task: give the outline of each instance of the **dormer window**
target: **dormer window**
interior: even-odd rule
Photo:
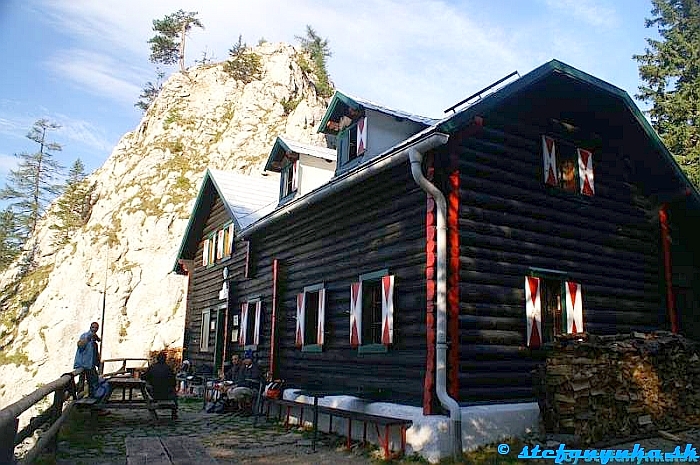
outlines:
[[[287,164],[281,169],[281,192],[280,199],[283,199],[295,193],[297,189],[298,165],[298,160],[289,160]]]
[[[367,141],[367,117],[362,117],[354,122],[350,122],[346,128],[341,129],[338,135],[338,157],[341,161],[341,164],[345,164],[354,160],[360,156],[365,152]],[[343,117],[344,120],[350,121],[348,117]],[[341,118],[341,124],[343,122]]]

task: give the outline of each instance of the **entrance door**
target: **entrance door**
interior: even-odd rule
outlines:
[[[222,366],[224,361],[223,359],[224,347],[226,342],[224,338],[225,330],[225,319],[226,311],[225,306],[216,310],[216,332],[214,352],[214,375],[217,375]]]

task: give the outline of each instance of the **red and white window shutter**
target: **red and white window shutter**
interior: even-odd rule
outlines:
[[[226,246],[224,250],[225,255],[230,257],[233,252],[233,235],[235,231],[235,229],[233,223],[231,223],[228,227],[228,236],[226,239]]]
[[[223,258],[224,254],[224,229],[222,229],[218,231],[217,236],[217,247],[216,256],[217,260],[219,260]]]
[[[305,308],[305,293],[297,294],[296,321],[296,332],[295,345],[298,347],[302,347],[304,344],[304,330]]]
[[[257,346],[260,342],[260,333],[262,313],[262,301],[257,301],[255,304],[255,320],[254,335],[254,339],[253,344]]]
[[[592,196],[595,194],[593,164],[593,154],[588,150],[577,148],[578,157],[580,188],[580,192],[585,195]]]
[[[394,275],[382,276],[381,284],[382,292],[382,334],[381,338],[382,344],[387,345],[393,343],[393,330],[394,326],[393,321],[394,307],[393,302],[394,280]]]
[[[325,318],[325,294],[326,290],[323,288],[319,290],[318,295],[319,300],[318,305],[318,314],[317,337],[317,344],[322,345],[324,344]]]
[[[558,184],[556,158],[556,144],[553,138],[542,135],[542,152],[544,168],[544,182],[548,185],[556,186]]]
[[[565,293],[566,295],[565,306],[566,310],[567,332],[573,334],[584,332],[582,304],[582,288],[580,284],[573,282],[564,282]]]
[[[361,282],[351,284],[350,318],[350,343],[353,348],[361,345],[362,323],[362,286]]]
[[[294,160],[292,166],[291,170],[292,182],[292,188],[291,186],[292,191],[296,191],[298,186],[298,168],[299,160]]]
[[[248,318],[248,303],[244,302],[241,306],[241,313],[240,334],[239,343],[242,347],[246,345],[247,328]]]
[[[542,341],[541,336],[541,297],[540,286],[541,282],[540,278],[534,277],[526,276],[525,281],[526,314],[527,322],[527,346],[534,348],[540,347]]]
[[[203,266],[207,266],[209,263],[209,251],[211,244],[209,239],[206,239],[204,242],[202,258],[202,262]]]
[[[357,156],[365,152],[367,145],[367,117],[363,117],[358,120],[357,127]]]

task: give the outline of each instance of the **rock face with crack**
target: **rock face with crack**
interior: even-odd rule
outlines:
[[[182,347],[186,285],[186,278],[170,272],[206,167],[248,173],[262,170],[276,136],[283,135],[293,140],[325,146],[324,137],[315,133],[327,102],[316,94],[312,75],[299,66],[301,53],[290,45],[266,43],[252,50],[260,56],[261,73],[249,82],[234,79],[221,64],[201,66],[172,75],[135,130],[123,136],[105,163],[86,179],[93,188],[89,201],[92,210],[86,224],[72,234],[70,242],[62,246],[53,246],[55,230],[49,227],[59,221],[50,208],[35,237],[37,251],[34,266],[23,267],[20,260],[0,276],[0,408],[71,370],[77,336],[88,329],[91,320],[101,321],[104,294],[105,305],[103,358],[146,356],[152,350]]]

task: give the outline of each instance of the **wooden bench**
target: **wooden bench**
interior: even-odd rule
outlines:
[[[150,398],[144,401],[142,400],[115,402],[108,402],[100,401],[95,398],[86,397],[78,400],[74,403],[79,407],[90,408],[92,417],[96,417],[99,410],[106,409],[147,409],[154,420],[158,420],[157,410],[170,410],[172,420],[177,419],[177,412],[178,408],[174,400],[154,400]]]
[[[318,406],[317,413],[329,415],[329,433],[333,433],[333,417],[347,418],[347,449],[352,446],[352,421],[363,422],[363,444],[367,444],[367,424],[374,424],[377,437],[384,454],[385,461],[404,454],[406,441],[406,429],[412,425],[412,420],[391,417],[322,406]],[[292,408],[298,408],[300,412],[298,424],[303,425],[304,408],[309,408],[313,409],[315,405],[291,400],[266,398],[263,400],[267,403],[266,418],[269,418],[271,404],[279,407],[277,420],[281,420],[282,407],[286,408],[285,427],[289,428],[289,420]],[[401,448],[396,454],[390,450],[390,431],[393,426],[399,426],[401,437]],[[314,430],[319,426],[314,423]],[[379,427],[383,427],[383,434]]]
[[[183,436],[173,437],[129,437],[125,439],[127,458],[127,465],[217,465],[217,461],[210,456],[202,445],[195,439]]]
[[[171,410],[171,419],[176,420],[177,418],[177,412],[178,408],[175,400],[155,400],[149,391],[145,389],[146,397],[147,395],[148,409],[157,421],[157,410],[164,410],[168,409]]]

